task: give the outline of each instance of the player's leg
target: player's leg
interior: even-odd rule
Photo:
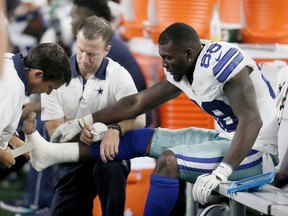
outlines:
[[[31,143],[33,145],[33,149],[30,152],[31,162],[33,167],[38,171],[43,169],[54,164],[61,163],[76,162],[84,160],[91,160],[100,161],[100,142],[93,143],[89,146],[82,143],[75,142],[69,143],[49,143],[36,131],[35,126],[35,119],[36,115],[29,115],[28,119],[24,122],[24,132],[26,135],[27,142]],[[148,148],[149,148],[154,129],[150,128],[144,128],[131,131],[124,135],[120,140],[119,148],[119,152],[114,159],[115,160],[129,159],[137,157],[145,156]]]
[[[120,138],[118,154],[114,157],[114,160],[131,159],[133,158],[146,156],[146,154],[149,150],[150,145],[152,137],[153,137],[154,129],[150,128],[143,128],[141,129],[137,129],[130,131]],[[94,160],[99,161],[101,160],[100,155],[100,147],[99,143],[94,143],[90,145],[90,149],[89,151],[92,156]],[[80,155],[84,155],[88,153],[81,152],[81,148]],[[84,150],[87,151],[87,149]]]
[[[219,165],[227,151],[231,142],[230,140],[218,138],[217,136],[213,141],[207,141],[203,143],[189,145],[189,143],[185,141],[185,145],[179,145],[174,147],[167,151],[163,152],[158,159],[156,167],[150,179],[150,188],[145,207],[145,215],[169,215],[169,213],[175,204],[178,196],[178,178],[189,182],[194,183],[198,176],[204,173],[210,173]],[[262,153],[252,150],[243,161],[237,170],[235,170],[229,179],[236,180],[259,174],[261,173],[262,169],[261,160],[262,162]],[[161,136],[158,140],[158,144],[162,142]],[[157,143],[152,142],[152,149]],[[167,133],[165,139],[167,138]]]
[[[182,146],[181,148],[188,146],[193,146],[198,144],[196,143],[201,143],[216,139],[218,137],[218,133],[216,131],[196,128],[189,128],[177,130],[172,130],[159,128],[155,130],[152,140],[151,148],[148,154],[150,156],[156,157],[160,156],[157,161],[157,163],[154,171],[150,178],[150,188],[146,202],[144,215],[168,215],[174,206],[177,200],[179,191],[179,182],[180,174],[178,168],[177,160],[175,154],[171,151],[166,149],[176,146]]]

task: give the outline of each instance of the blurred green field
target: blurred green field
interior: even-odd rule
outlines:
[[[26,193],[27,189],[27,184],[28,186],[27,179],[27,172],[23,170],[20,170],[17,174],[17,175],[10,179],[0,180],[0,201],[12,201],[18,199]],[[15,214],[16,213],[11,213],[4,210],[0,208],[0,216],[14,216]],[[0,171],[1,173],[1,169]]]

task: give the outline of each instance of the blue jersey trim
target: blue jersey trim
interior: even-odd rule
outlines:
[[[237,51],[237,49],[236,48],[232,48],[228,50],[228,51],[213,69],[213,72],[214,76],[218,76],[217,75],[222,69],[225,65]]]
[[[217,79],[220,83],[224,82],[227,78],[240,63],[244,58],[244,57],[240,52],[234,59],[227,67],[223,72]]]

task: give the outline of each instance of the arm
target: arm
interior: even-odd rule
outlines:
[[[19,147],[25,144],[27,142],[25,142],[18,137],[19,136],[14,135],[10,138],[9,143],[13,148],[14,149]],[[30,159],[29,153],[27,152],[22,155],[27,159]]]
[[[129,119],[118,122],[118,124],[121,128],[122,134],[116,129],[110,128],[108,130],[105,134],[101,142],[100,147],[100,155],[102,159],[102,160],[105,164],[108,160],[113,160],[114,156],[118,154],[119,150],[119,143],[120,135],[124,135],[125,133],[129,131],[137,128],[141,128],[145,127],[146,117],[145,119],[145,114],[143,114],[133,119]]]
[[[50,137],[51,137],[54,132],[58,126],[62,124],[63,122],[64,124],[64,118],[58,118],[60,119],[50,120],[49,120],[45,122],[46,128]]]
[[[169,82],[166,79],[162,81],[147,89],[133,95],[125,97],[115,103],[114,104],[94,113],[93,114],[93,122],[101,122],[106,124],[110,124],[114,122],[118,122],[122,120],[133,118],[142,114],[151,109],[155,108],[164,103],[180,95],[182,91],[178,88]]]
[[[134,129],[141,128],[145,127],[146,123],[146,121],[145,114],[143,114],[135,118],[131,119],[124,120],[119,122],[118,123],[121,128],[122,132],[122,136],[123,135],[129,131]]]
[[[238,119],[238,125],[229,150],[225,157],[224,157],[223,161],[231,165],[235,170],[238,166],[245,157],[252,147],[255,141],[262,126],[262,120],[258,108],[256,101],[256,95],[254,87],[249,75],[251,73],[250,69],[246,67],[235,77],[225,84],[224,89],[234,113]]]
[[[53,134],[53,139],[57,137],[60,139],[60,142],[66,142],[74,137],[82,131],[87,125],[92,124],[96,122],[100,122],[107,125],[124,120],[129,119],[135,118],[140,115],[151,109],[156,107],[180,95],[182,91],[175,86],[170,83],[165,79],[152,87],[135,94],[125,97],[103,109],[92,114],[87,115],[82,118],[73,120],[64,124],[57,128]],[[65,136],[62,135],[65,134]]]
[[[236,131],[228,151],[219,166],[210,174],[203,174],[198,177],[193,187],[193,197],[195,201],[199,201],[201,204],[205,204],[212,191],[221,183],[226,183],[228,178],[232,173],[234,168],[235,170],[251,149],[255,141],[262,126],[262,121],[256,100],[256,94],[253,83],[249,76],[251,70],[246,66],[241,72],[224,85],[224,91],[226,94],[233,111],[238,120]]]

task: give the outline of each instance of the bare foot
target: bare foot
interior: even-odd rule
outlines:
[[[38,115],[34,112],[31,112],[28,116],[28,118],[24,121],[23,126],[23,132],[27,135],[29,135],[36,131],[35,124],[36,115]]]

